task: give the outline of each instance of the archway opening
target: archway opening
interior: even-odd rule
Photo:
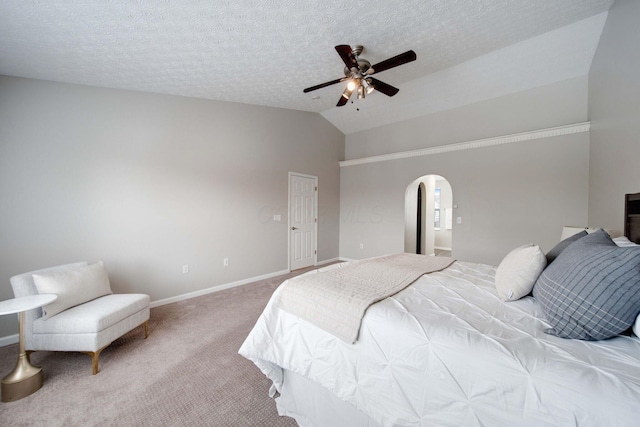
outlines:
[[[428,255],[439,255],[450,256],[452,252],[453,216],[453,195],[450,183],[443,176],[432,174],[420,177],[409,184],[405,192],[405,253],[418,253]]]

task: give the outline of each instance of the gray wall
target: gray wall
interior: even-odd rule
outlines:
[[[640,167],[638,163],[640,156],[640,50],[637,45],[640,40],[640,0],[617,0],[611,9],[589,74],[589,116],[592,121],[589,206],[589,226],[604,227],[621,234],[624,228],[624,194],[640,192]]]
[[[0,301],[13,297],[8,278],[20,272],[80,260],[104,260],[115,292],[143,292],[158,300],[287,269],[287,206],[289,170],[319,176],[319,228],[318,257],[320,261],[338,257],[339,213],[339,162],[344,154],[344,135],[318,114],[172,96],[97,88],[0,76]],[[13,315],[0,317],[0,337],[17,333],[17,322]],[[274,212],[282,214],[282,222],[272,222]],[[182,275],[182,264],[189,264],[191,272]],[[230,257],[230,265],[223,268],[222,257]]]
[[[563,224],[586,225],[588,204],[589,133],[577,134],[498,146],[346,167],[341,168],[341,202],[340,253],[342,257],[356,259],[404,250],[404,199],[407,186],[419,177],[435,173],[448,180],[453,190],[454,217],[462,216],[462,224],[453,224],[453,256],[461,260],[497,264],[513,248],[529,242],[540,244],[545,251],[558,242]],[[345,157],[349,159],[398,151],[403,151],[582,122],[587,120],[587,76],[543,87],[347,136]]]

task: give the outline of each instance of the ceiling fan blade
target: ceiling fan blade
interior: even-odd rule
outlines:
[[[352,48],[348,45],[338,45],[334,47],[338,53],[348,69],[354,68],[358,69],[358,65],[355,57],[352,52]]]
[[[345,80],[347,78],[342,78],[338,79],[327,82],[314,86],[307,88],[304,89],[303,92],[306,93],[328,86],[338,83]]]
[[[398,93],[399,89],[372,77],[368,78],[367,79],[374,88],[380,92],[386,95],[391,97]]]
[[[349,88],[345,88],[345,89],[338,102],[336,105],[337,106],[344,106],[348,101],[353,91],[352,89],[350,90]]]
[[[372,66],[374,73],[378,73],[398,66],[416,60],[416,54],[412,49],[406,52],[393,57]]]

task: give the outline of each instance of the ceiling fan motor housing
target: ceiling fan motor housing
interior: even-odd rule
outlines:
[[[356,61],[358,66],[358,70],[355,70],[355,67],[349,68],[345,66],[344,71],[346,77],[357,78],[363,78],[363,75],[371,68],[371,64],[368,60],[359,58],[359,55],[363,52],[364,48],[362,45],[356,45],[352,47],[351,53]]]
[[[364,74],[372,67],[369,61],[365,59],[358,58],[357,61],[358,67],[358,71],[354,71],[344,66],[344,73],[346,77],[359,78],[363,78]]]

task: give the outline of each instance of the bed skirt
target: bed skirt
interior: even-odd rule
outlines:
[[[283,385],[280,396],[275,399],[279,415],[294,418],[300,427],[322,427],[326,426],[339,427],[380,427],[380,425],[353,406],[345,402],[318,384],[300,375],[288,370],[283,370]]]

